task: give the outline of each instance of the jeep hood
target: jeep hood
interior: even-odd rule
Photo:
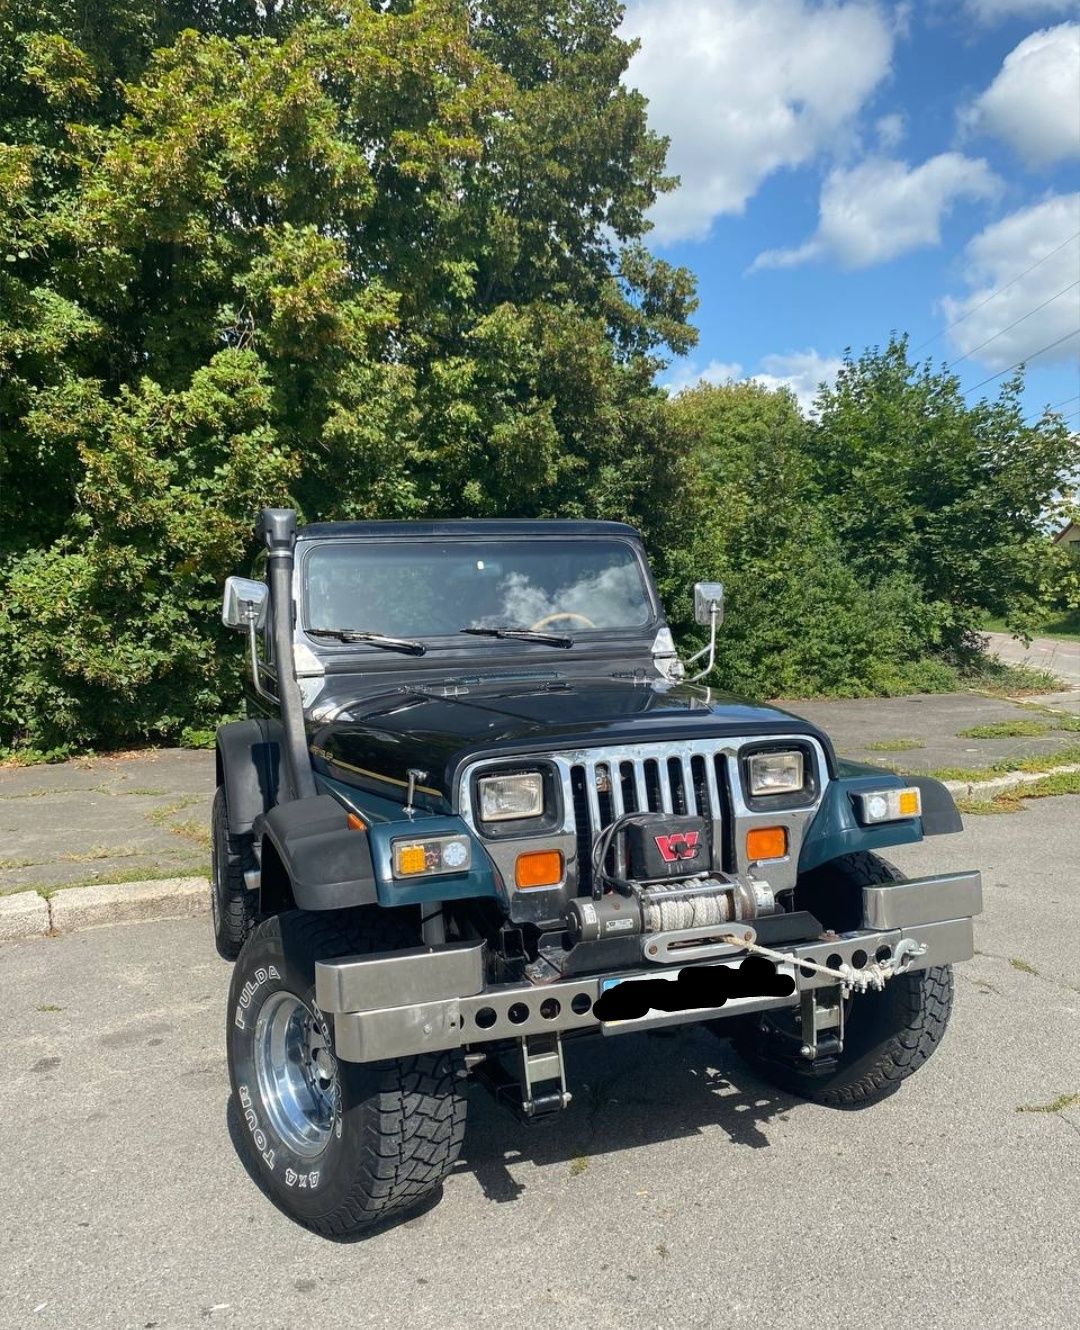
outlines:
[[[831,770],[836,763],[827,737],[811,723],[773,706],[752,703],[705,689],[658,680],[624,681],[608,678],[532,682],[493,681],[464,685],[447,684],[423,690],[404,687],[348,704],[333,721],[309,722],[308,731],[315,772],[384,797],[403,798],[409,768],[419,768],[427,774],[420,781],[427,806],[445,810],[451,806],[460,766],[476,757],[534,753],[572,748],[755,735],[796,734],[812,736],[822,744]]]

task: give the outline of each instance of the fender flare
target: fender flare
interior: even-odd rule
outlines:
[[[303,910],[331,910],[378,904],[378,892],[368,833],[349,828],[346,809],[331,795],[325,794],[277,804],[263,820],[263,877],[261,885],[265,906],[290,896],[293,904]]]
[[[277,800],[281,762],[282,730],[280,721],[271,717],[257,717],[228,723],[218,729],[216,739],[217,784],[225,786],[230,831],[235,835],[251,834],[255,821],[271,809]]]

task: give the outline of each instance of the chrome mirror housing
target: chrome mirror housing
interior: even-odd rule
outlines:
[[[707,654],[707,660],[703,668],[690,676],[689,682],[694,682],[706,676],[715,665],[717,628],[723,620],[724,612],[724,586],[719,582],[699,582],[694,585],[694,607],[695,619],[698,624],[709,627],[710,637],[707,645],[688,659],[687,665],[693,665]]]
[[[230,575],[226,580],[223,599],[222,622],[228,627],[245,631],[252,627],[260,631],[265,625],[268,605],[268,586],[263,582]]]
[[[695,619],[698,624],[705,626],[720,625],[724,620],[724,588],[722,583],[714,582],[699,582],[694,585],[694,609]]]

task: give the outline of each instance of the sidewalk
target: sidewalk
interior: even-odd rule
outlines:
[[[989,650],[1007,663],[1025,665],[1037,669],[1048,670],[1075,687],[1080,687],[1080,642],[1051,638],[1034,638],[1027,648],[1018,640],[1005,633],[989,632],[984,635],[989,639]]]

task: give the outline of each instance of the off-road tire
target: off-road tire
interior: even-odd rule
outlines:
[[[318,1010],[314,993],[315,961],[417,944],[415,931],[382,910],[317,913],[292,911],[266,919],[251,934],[236,965],[230,991],[227,1023],[228,1063],[244,1152],[274,1201],[292,1217],[323,1236],[339,1240],[351,1238],[417,1208],[437,1192],[458,1158],[466,1127],[465,1062],[459,1049],[370,1064],[336,1063],[336,1086],[332,1125],[322,1154],[316,1159],[299,1157],[275,1130],[262,1100],[254,1061],[258,1013],[275,994],[284,991],[300,998],[314,1015],[328,1048],[333,1048],[333,1016]]]
[[[251,837],[234,835],[229,828],[226,790],[223,784],[215,792],[211,816],[211,841],[212,859],[211,882],[211,917],[217,951],[226,960],[235,961],[257,921],[258,895],[247,889],[243,873],[253,862]]]
[[[888,981],[882,991],[854,995],[847,1008],[844,1047],[832,1072],[816,1075],[769,1054],[776,1046],[776,1038],[762,1031],[760,1021],[742,1021],[734,1035],[735,1048],[759,1075],[786,1091],[825,1105],[843,1108],[867,1107],[893,1094],[903,1080],[920,1068],[940,1044],[950,1016],[954,991],[952,966],[939,966],[924,970],[904,973]],[[902,873],[872,853],[858,853],[833,861],[826,869],[836,892],[858,893],[864,885],[904,880]]]

